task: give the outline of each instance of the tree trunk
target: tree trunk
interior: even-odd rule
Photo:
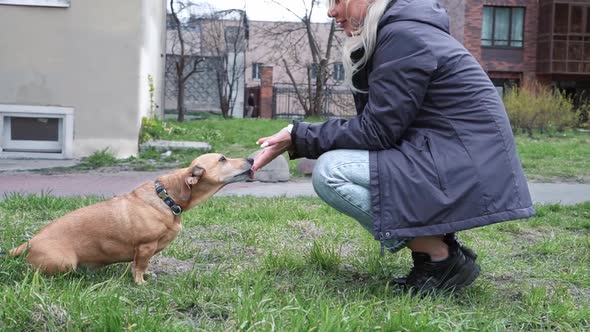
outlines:
[[[177,119],[178,122],[183,122],[185,113],[184,106],[185,90],[184,86],[184,82],[180,79],[178,85],[177,106],[177,110],[178,114]]]
[[[177,98],[177,113],[178,111],[177,120],[179,122],[184,122],[184,106],[185,88],[185,84],[184,75],[181,74],[184,72],[184,58],[182,55],[176,65],[178,82],[177,93],[178,91]]]

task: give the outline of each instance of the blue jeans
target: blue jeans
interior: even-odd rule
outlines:
[[[368,231],[373,234],[374,228],[372,220],[372,210],[370,190],[369,152],[365,150],[334,150],[322,154],[315,165],[312,176],[312,182],[315,190],[319,197],[335,209],[355,219]],[[393,238],[384,241],[383,246],[392,252],[396,252],[405,247],[413,238]]]

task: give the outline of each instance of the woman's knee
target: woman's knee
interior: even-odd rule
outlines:
[[[329,182],[335,177],[334,171],[339,161],[340,154],[337,149],[333,151],[329,151],[323,154],[317,159],[312,175],[312,183],[317,192],[319,188],[327,187]]]
[[[312,174],[312,183],[316,192],[321,198],[323,193],[330,191],[334,191],[336,187],[352,183],[364,186],[368,183],[369,179],[368,151],[356,150],[333,150],[325,153],[320,156],[317,161]]]

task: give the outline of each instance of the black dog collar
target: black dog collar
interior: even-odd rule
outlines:
[[[174,215],[179,215],[183,212],[180,206],[176,204],[176,203],[168,194],[166,190],[162,184],[158,181],[157,180],[153,183],[155,183],[155,189],[158,196],[169,206],[171,210]]]

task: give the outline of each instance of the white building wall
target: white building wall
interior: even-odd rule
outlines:
[[[138,146],[137,142],[141,119],[149,111],[149,92],[147,75],[152,74],[157,90],[162,89],[164,33],[159,30],[164,28],[165,12],[165,0],[146,1],[138,0],[74,0],[68,8],[57,8],[30,6],[0,5],[0,41],[2,48],[0,55],[0,104],[32,105],[69,107],[73,108],[73,157],[80,158],[106,148],[120,158],[136,154]],[[155,101],[161,105],[162,91],[155,91]]]

